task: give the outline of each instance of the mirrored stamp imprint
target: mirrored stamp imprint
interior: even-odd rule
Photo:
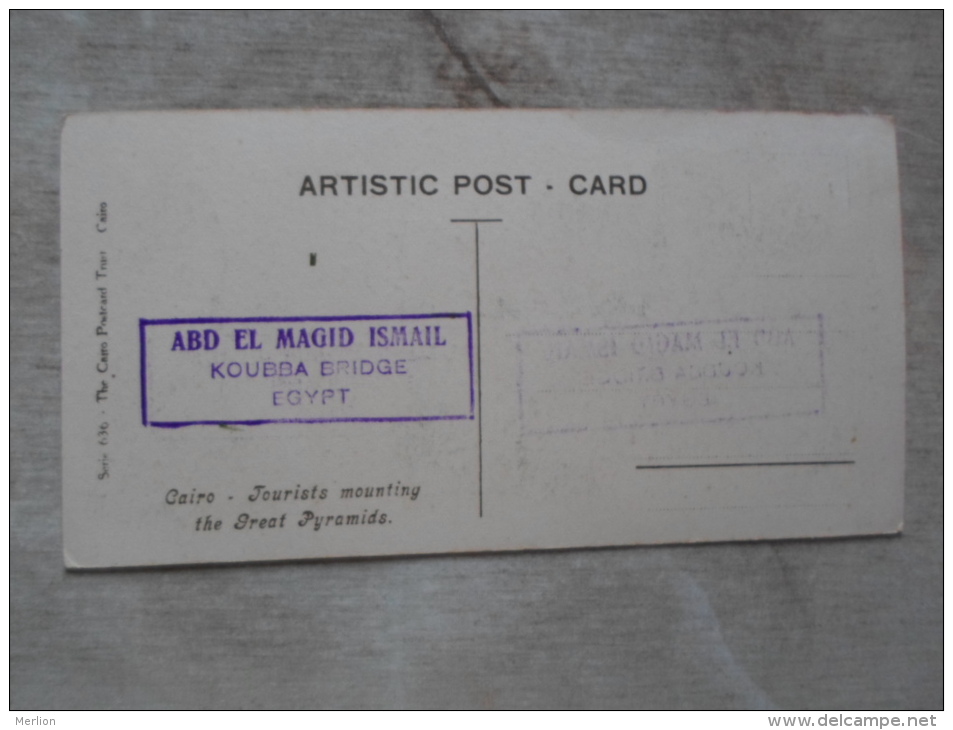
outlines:
[[[515,337],[520,356],[519,391],[522,434],[537,435],[611,429],[727,422],[750,419],[819,415],[825,406],[824,355],[824,318],[821,314],[780,319],[745,318],[584,329],[570,328],[522,332]]]

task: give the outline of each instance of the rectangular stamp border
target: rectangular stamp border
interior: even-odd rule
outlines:
[[[169,428],[178,428],[195,425],[243,425],[247,426],[286,423],[379,422],[410,422],[456,420],[473,420],[475,415],[474,350],[473,343],[472,312],[393,315],[315,316],[281,317],[171,318],[167,319],[139,319],[140,349],[140,380],[142,423],[146,427]],[[248,420],[148,421],[148,393],[146,327],[154,325],[189,325],[270,322],[344,322],[390,320],[453,319],[465,318],[467,323],[470,397],[469,414],[428,416],[309,418],[263,419]]]
[[[658,427],[741,422],[795,416],[817,416],[826,412],[827,396],[827,382],[825,370],[825,354],[826,340],[824,315],[819,313],[815,315],[800,314],[778,317],[735,317],[723,319],[694,320],[599,327],[548,328],[518,332],[510,336],[516,339],[516,346],[519,353],[517,381],[519,419],[521,436],[543,436],[580,433],[592,431],[611,431]],[[601,335],[614,332],[631,332],[637,330],[709,325],[738,324],[754,324],[782,320],[812,322],[816,324],[818,337],[819,385],[821,402],[819,408],[774,415],[730,416],[702,419],[672,420],[643,423],[637,422],[607,426],[591,427],[587,425],[550,429],[527,429],[525,424],[524,399],[524,359],[520,342],[523,337],[552,337]]]

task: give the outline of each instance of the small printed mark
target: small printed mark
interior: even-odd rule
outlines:
[[[310,253],[310,266],[316,266],[317,261],[317,257],[316,253]]]

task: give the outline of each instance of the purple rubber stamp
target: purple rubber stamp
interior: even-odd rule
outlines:
[[[253,425],[286,423],[385,422],[473,419],[475,410],[473,334],[470,312],[457,313],[331,317],[297,317],[140,319],[141,419],[145,426],[172,428],[196,425]]]

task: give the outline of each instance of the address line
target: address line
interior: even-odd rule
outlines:
[[[815,460],[813,461],[756,462],[724,463],[673,464],[649,465],[637,465],[635,469],[686,469],[711,468],[770,467],[805,466],[819,466],[852,465],[857,463],[853,460]]]

